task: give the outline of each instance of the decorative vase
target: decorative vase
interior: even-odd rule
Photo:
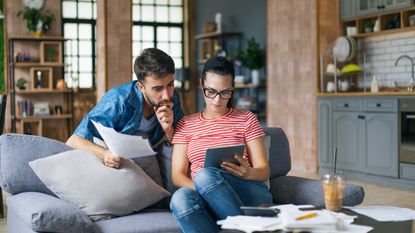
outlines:
[[[34,35],[37,39],[38,38],[42,37],[43,33],[42,32],[43,22],[40,20],[39,20],[36,27],[36,32],[35,30]]]
[[[251,71],[251,83],[255,85],[258,85],[260,83],[260,79],[259,70],[257,69],[255,69]]]
[[[375,22],[373,29],[374,32],[379,32],[380,30],[380,21],[378,18]]]
[[[56,89],[65,90],[67,89],[67,86],[64,80],[65,79],[62,79],[58,80],[58,81],[56,85]]]

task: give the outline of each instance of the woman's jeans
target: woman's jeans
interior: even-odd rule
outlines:
[[[180,226],[183,232],[196,232],[201,233],[205,232],[210,233],[219,231],[219,227],[216,223],[217,220],[225,219],[227,216],[244,215],[239,206],[257,206],[261,204],[272,204],[272,196],[265,184],[261,182],[246,180],[235,176],[230,173],[220,169],[210,167],[200,170],[194,177],[195,190],[188,188],[180,188],[173,194],[170,206],[173,214]]]

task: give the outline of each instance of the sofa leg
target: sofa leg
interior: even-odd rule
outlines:
[[[4,216],[3,201],[3,197],[2,190],[0,187],[0,218],[3,218]]]

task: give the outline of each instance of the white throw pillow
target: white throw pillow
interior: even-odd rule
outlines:
[[[85,151],[77,150],[71,150],[48,157],[29,162],[29,164],[43,183],[60,198],[74,204],[87,213],[90,218],[95,221],[115,216],[121,216],[140,210],[153,204],[171,194],[153,181],[139,166],[129,159],[124,160],[120,169],[116,169],[104,166],[101,160],[94,155]]]

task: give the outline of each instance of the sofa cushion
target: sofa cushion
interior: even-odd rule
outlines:
[[[271,141],[269,151],[270,176],[272,178],[285,175],[289,172],[291,168],[291,164],[290,151],[288,139],[284,132],[281,128],[264,128],[265,135],[271,135]]]
[[[96,222],[97,227],[100,233],[120,233],[118,232],[127,233],[181,233],[181,231],[173,216],[170,211],[164,210],[154,210],[147,209],[135,214],[124,216],[121,218],[115,218]],[[120,226],[123,226],[121,231]]]
[[[156,151],[158,152],[157,157],[158,162],[160,169],[161,176],[163,184],[163,185],[169,192],[174,193],[177,189],[173,184],[171,176],[172,159],[173,147],[168,141],[162,143],[157,147]]]
[[[55,196],[55,194],[51,191],[42,183],[29,166],[27,162],[69,150],[71,149],[63,143],[56,140],[46,138],[37,136],[16,134],[3,134],[0,138],[0,186],[7,192],[13,194],[24,192],[39,192],[49,194]]]
[[[162,177],[161,177],[159,165],[155,155],[151,155],[153,156],[147,156],[132,158],[132,160],[142,168],[147,175],[155,181],[158,185],[163,186]],[[107,148],[107,146],[104,141],[96,137],[93,137],[93,142],[98,145],[102,147]]]
[[[280,177],[276,177],[270,180],[271,186],[270,190],[274,198],[274,203],[279,204],[294,204],[298,205],[309,204],[316,206],[324,206],[324,202],[323,189],[320,180],[313,180],[305,178],[290,176],[282,176]],[[345,186],[343,202],[343,206],[354,206],[362,203],[365,195],[363,188],[360,186],[349,183]]]
[[[96,156],[88,152],[79,150],[72,150],[48,157],[33,161],[29,163],[35,172],[39,177],[57,196],[74,204],[86,212],[91,219],[98,220],[115,216],[120,216],[138,211],[155,203],[161,199],[169,195],[167,191],[158,185],[137,165],[132,160],[128,159],[124,160],[120,169],[111,168],[103,165],[101,160]]]
[[[7,203],[9,210],[13,210],[13,213],[8,213],[14,215],[26,226],[34,231],[49,232],[81,233],[87,233],[94,232],[94,224],[86,214],[77,207],[65,201],[49,195],[37,192],[25,192],[18,194],[9,196]]]

